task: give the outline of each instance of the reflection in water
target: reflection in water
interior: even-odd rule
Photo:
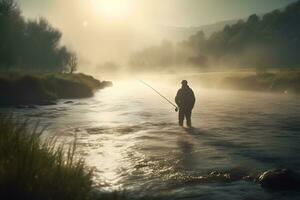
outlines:
[[[178,154],[180,160],[179,165],[180,166],[181,166],[183,170],[191,170],[194,165],[194,160],[195,160],[192,153],[192,144],[190,142],[186,141],[182,141],[180,142],[179,143],[179,149],[180,149],[182,154]]]
[[[163,195],[172,199],[197,199],[201,198],[206,199],[250,199],[255,196],[259,199],[285,199],[279,194],[269,194],[262,190],[258,185],[240,180],[242,176],[257,173],[266,169],[282,167],[300,171],[299,123],[300,117],[300,102],[292,96],[274,95],[242,92],[208,91],[196,88],[192,83],[198,100],[193,113],[193,119],[194,129],[181,128],[177,126],[177,115],[169,105],[137,81],[115,83],[114,87],[99,91],[94,98],[78,100],[74,100],[74,104],[65,104],[62,100],[58,105],[41,107],[37,109],[18,109],[13,111],[17,117],[28,117],[33,120],[39,119],[43,125],[50,125],[47,134],[57,133],[64,138],[69,138],[77,134],[78,138],[78,151],[86,160],[88,165],[95,168],[95,181],[104,190],[125,189],[134,195],[152,194]],[[177,86],[161,85],[154,81],[153,86],[160,89],[163,94],[172,100],[177,90]],[[287,196],[291,199],[298,199],[293,196]],[[228,180],[228,176],[236,178]]]

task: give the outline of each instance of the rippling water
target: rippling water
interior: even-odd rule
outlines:
[[[249,175],[258,173],[271,168],[288,168],[300,172],[300,103],[297,96],[248,92],[240,92],[209,90],[199,89],[192,85],[197,97],[197,102],[193,114],[193,121],[194,129],[181,128],[177,126],[177,115],[171,107],[149,89],[145,87],[137,81],[127,82],[115,82],[115,87],[99,91],[93,98],[77,100],[70,104],[64,104],[65,100],[61,100],[58,105],[41,107],[34,109],[13,109],[14,116],[28,118],[33,121],[38,120],[44,125],[48,125],[47,134],[51,135],[58,134],[67,140],[77,134],[78,140],[78,152],[85,158],[88,165],[94,168],[97,187],[106,190],[126,190],[131,195],[135,197],[147,195],[157,196],[166,199],[252,199],[299,199],[299,193],[270,193],[264,190],[257,184],[237,179],[232,181],[212,180],[202,178],[214,171],[235,174]],[[152,83],[172,100],[178,88],[174,86],[167,86]],[[2,112],[12,112],[8,109],[2,109]]]

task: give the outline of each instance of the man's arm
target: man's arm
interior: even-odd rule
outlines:
[[[180,104],[180,91],[179,89],[175,98],[175,102],[179,108]]]
[[[195,103],[196,100],[195,95],[193,91],[194,90],[191,90],[192,96],[191,94],[192,99],[191,97],[192,103],[192,109],[194,107]]]

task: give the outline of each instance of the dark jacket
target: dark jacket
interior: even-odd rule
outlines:
[[[175,98],[175,101],[179,108],[184,109],[192,110],[194,106],[195,102],[195,96],[193,90],[188,86],[184,86],[180,89],[179,89]]]

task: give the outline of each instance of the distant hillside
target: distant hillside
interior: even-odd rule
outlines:
[[[217,67],[254,67],[277,68],[296,68],[300,67],[300,25],[299,21],[300,17],[300,0],[282,9],[278,9],[263,15],[258,15],[254,14],[250,16],[245,20],[223,22],[208,26],[200,28],[194,28],[186,29],[169,27],[164,29],[168,39],[172,41],[172,38],[184,38],[179,42],[168,42],[167,40],[158,45],[149,47],[134,53],[130,58],[129,63],[134,69],[144,70],[167,69],[176,69],[180,66],[190,66],[206,70]],[[211,34],[216,29],[220,30]],[[192,36],[185,37],[190,34]],[[195,31],[197,33],[191,34]]]
[[[204,32],[206,36],[210,36],[214,32],[222,30],[226,25],[231,25],[237,22],[239,20],[225,20],[227,21],[223,21],[211,24],[199,26],[189,27],[184,27],[166,26],[162,26],[158,27],[159,32],[162,34],[163,38],[173,41],[180,41],[184,40],[188,38],[199,31],[203,31]]]
[[[267,67],[299,67],[300,61],[299,53],[300,49],[300,25],[299,21],[300,17],[300,1],[298,1],[289,5],[284,9],[278,9],[261,16],[254,14],[249,16],[247,20],[240,20],[236,23],[231,25],[226,25],[223,30],[214,33],[208,38],[204,38],[204,33],[198,32],[197,34],[193,35],[186,41],[182,43],[182,47],[191,51],[196,55],[194,60],[196,59],[198,64],[203,64],[207,63],[215,65],[224,65],[248,67],[258,67],[262,66]]]

